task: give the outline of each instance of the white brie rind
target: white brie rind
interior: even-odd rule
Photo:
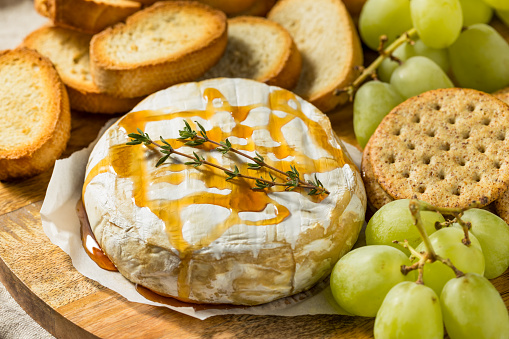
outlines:
[[[127,279],[161,294],[196,303],[219,303],[256,305],[298,293],[310,288],[328,275],[339,258],[353,247],[363,223],[366,206],[366,197],[360,174],[332,129],[328,118],[315,107],[288,91],[249,80],[239,79],[215,79],[177,85],[151,95],[109,129],[98,142],[91,154],[87,168],[83,197],[91,227],[102,249]],[[125,146],[138,127],[160,143],[160,136],[171,143],[176,150],[191,155],[195,152],[207,160],[232,170],[236,164],[242,173],[269,178],[268,172],[247,169],[248,159],[229,154],[224,155],[212,148],[186,146],[177,139],[184,126],[184,120],[188,121],[195,130],[199,131],[197,121],[203,126],[211,139],[229,140],[233,147],[253,157],[260,153],[269,164],[284,171],[290,170],[290,165],[296,166],[305,181],[318,178],[331,193],[323,198],[308,195],[308,190],[300,189],[289,192],[278,186],[257,193],[251,189],[255,182],[242,179],[225,180],[227,175],[203,165],[196,168],[182,163],[190,160],[174,154],[160,167],[154,166],[162,155],[157,149],[143,145]],[[278,182],[284,182],[285,177],[276,175]]]

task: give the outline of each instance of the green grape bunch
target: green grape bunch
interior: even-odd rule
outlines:
[[[360,14],[359,21],[359,32],[362,40],[370,49],[377,50],[380,55],[372,64],[365,68],[359,77],[353,81],[351,86],[338,92],[347,91],[354,101],[354,131],[359,144],[364,147],[376,128],[384,117],[403,100],[434,89],[457,87],[470,88],[490,93],[509,86],[509,44],[494,28],[488,25],[495,14],[509,26],[509,1],[505,0],[367,0]],[[372,78],[379,81],[365,81]]]
[[[380,208],[370,220],[366,229],[366,246],[355,249],[339,260],[331,273],[331,292],[339,307],[353,315],[369,317],[375,317],[374,334],[375,338],[413,339],[418,338],[443,338],[445,327],[450,338],[509,338],[509,314],[502,297],[487,278],[494,278],[504,273],[509,268],[509,226],[500,218],[485,210],[474,208],[465,210],[450,208],[440,208],[414,200],[396,200]]]

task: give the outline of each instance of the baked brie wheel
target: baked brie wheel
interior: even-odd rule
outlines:
[[[329,274],[337,260],[353,247],[363,223],[366,206],[366,197],[360,174],[332,129],[329,119],[316,108],[287,90],[244,79],[214,79],[201,82],[180,84],[151,95],[107,130],[93,149],[88,163],[83,191],[83,200],[93,233],[105,253],[127,279],[160,294],[195,303],[220,303],[250,305],[262,304],[306,290]],[[184,164],[188,159],[174,154],[160,166],[155,165],[162,156],[157,148],[144,145],[125,145],[131,140],[127,135],[141,130],[160,143],[160,136],[180,152],[193,155],[193,151],[205,160],[233,170],[236,165],[241,173],[269,179],[269,173],[263,169],[248,169],[248,164],[253,162],[230,152],[222,154],[209,142],[197,147],[187,146],[179,139],[179,131],[185,128],[185,121],[198,132],[200,123],[211,140],[231,142],[232,147],[254,157],[258,154],[269,164],[286,172],[294,166],[306,181],[318,178],[331,194],[314,196],[301,187],[289,192],[280,186],[254,191],[255,181],[239,178],[229,180],[223,171],[204,165],[196,167]],[[285,183],[286,177],[275,174],[276,181]]]

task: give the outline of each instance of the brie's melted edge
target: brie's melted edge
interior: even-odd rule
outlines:
[[[251,257],[265,256],[265,252],[293,250],[293,263],[289,263],[286,271],[291,271],[292,285],[274,292],[274,299],[289,292],[295,293],[308,287],[329,272],[334,262],[353,246],[363,222],[366,200],[359,172],[347,163],[316,174],[331,194],[320,203],[309,199],[304,192],[271,192],[266,195],[274,203],[268,203],[261,212],[239,212],[240,221],[223,230],[214,238],[207,241],[205,246],[193,247],[196,264],[200,262],[199,257],[228,260],[229,254],[243,255],[249,252]],[[164,249],[182,258],[182,249],[175,248],[167,232],[167,225],[147,206],[138,206],[133,198],[135,183],[129,178],[118,177],[112,170],[97,174],[87,183],[83,195],[92,228],[101,246],[105,246],[105,253],[113,246],[107,237],[117,238],[116,242],[122,242],[123,237],[130,237],[132,242],[146,243],[153,251],[160,253]],[[231,106],[247,106],[261,103],[269,107],[270,93],[281,89],[263,85],[264,89],[259,91],[259,84],[248,81],[236,80],[230,81],[213,80],[195,84],[183,84],[154,94],[138,105],[134,111],[166,107],[172,102],[171,108],[159,109],[164,114],[174,112],[202,110],[207,108],[203,99],[205,88],[215,88],[225,97]],[[232,213],[228,209],[212,204],[188,204],[180,213],[184,222],[181,226],[182,239],[191,245],[199,243],[210,235],[210,231],[218,227]],[[231,187],[207,187],[201,179],[198,171],[183,165],[174,174],[182,175],[187,179],[178,185],[156,180],[150,184],[151,188],[147,193],[151,200],[171,200],[195,193],[231,194]],[[332,156],[314,143],[312,132],[306,131],[307,125],[300,119],[291,119],[292,124],[285,124],[281,134],[290,147],[303,147],[308,158],[317,160]],[[87,169],[87,175],[107,156],[112,146],[123,144],[128,141],[126,130],[117,122],[101,138],[91,155]],[[287,106],[299,107],[309,121],[314,121],[323,126],[329,145],[341,152],[346,152],[330,127],[330,123],[324,115],[306,102],[293,95]],[[226,286],[235,272],[216,273],[209,295],[206,288],[191,288],[186,298],[219,302],[233,302],[231,296],[223,300],[217,300],[217,291],[223,289],[235,291],[235,286]],[[150,278],[150,270],[133,264],[119,270],[133,281],[149,285],[153,279],[153,290],[163,289],[169,295],[180,295],[177,284],[167,281],[162,288],[159,280]],[[215,126],[219,126],[223,132],[230,134],[235,125],[231,115],[222,109],[223,102],[214,98],[215,113],[209,120],[190,115],[186,120],[197,120],[209,131]],[[145,124],[145,130],[155,139],[161,134],[166,139],[174,139],[183,126],[182,117],[177,114],[177,118]],[[267,125],[269,111],[263,107],[251,109],[245,119],[251,127]],[[206,151],[202,153],[224,166],[246,163],[245,159],[232,159]],[[155,172],[154,165],[158,158],[149,154],[153,152],[147,149],[142,156],[153,177],[166,177],[164,171]],[[290,215],[280,222],[254,226],[252,222],[274,219],[278,206],[286,208]],[[281,140],[266,140],[267,132],[257,132],[265,135],[254,143],[257,149],[261,146],[272,147]],[[180,265],[177,258],[167,258],[167,270],[171,271]],[[107,223],[124,235],[111,236],[112,231],[104,231]],[[321,253],[330,259],[321,259],[322,264],[318,265],[312,257],[320,257]],[[256,300],[256,295],[246,296],[244,291],[241,299]],[[192,154],[193,148],[179,147],[181,151]],[[289,115],[278,110],[276,116],[280,118]],[[337,245],[339,236],[341,246],[337,250],[330,247]],[[303,171],[305,180],[314,178]],[[245,273],[250,269],[246,266],[239,270]],[[271,153],[266,159],[278,158]],[[243,150],[251,155],[256,155],[253,151]],[[298,127],[306,132],[295,132]],[[343,232],[337,236],[333,232]],[[176,266],[170,269],[173,261]]]

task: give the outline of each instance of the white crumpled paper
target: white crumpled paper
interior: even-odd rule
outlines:
[[[275,315],[284,316],[291,316],[321,314],[348,314],[336,305],[332,306],[329,301],[332,297],[327,282],[323,282],[311,290],[292,297],[287,298],[263,305],[243,308],[195,310],[191,307],[175,307],[150,301],[137,292],[134,284],[130,282],[117,272],[112,272],[102,269],[93,261],[88,256],[82,246],[80,231],[80,223],[76,211],[76,205],[81,196],[87,162],[95,142],[86,148],[73,154],[68,158],[56,162],[41,211],[41,218],[44,231],[51,241],[58,246],[71,257],[74,267],[83,275],[118,293],[130,301],[169,308],[196,318],[203,319],[216,315],[233,314]],[[361,154],[355,147],[345,144],[355,163],[360,167]],[[101,132],[102,132],[115,121],[110,121]]]

